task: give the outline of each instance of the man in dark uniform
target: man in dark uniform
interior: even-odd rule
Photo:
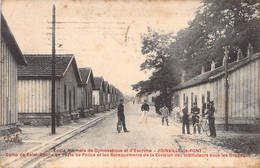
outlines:
[[[216,136],[215,124],[215,120],[214,113],[215,113],[214,102],[212,101],[210,102],[209,103],[209,107],[206,114],[208,114],[209,127],[210,131],[210,136],[215,138]]]
[[[123,99],[122,100],[121,98],[120,103],[118,106],[118,115],[117,115],[119,120],[121,121],[123,126],[124,132],[129,132],[126,127],[125,120],[124,110]]]
[[[145,123],[147,123],[147,115],[150,109],[148,103],[147,105],[147,100],[144,100],[144,103],[141,107],[142,115],[140,121],[141,124],[144,118],[145,119]]]
[[[188,107],[186,103],[184,106],[184,109],[182,110],[183,114],[182,121],[183,119],[182,133],[185,134],[185,127],[186,125],[187,134],[190,134],[189,125],[189,120],[188,111]]]
[[[198,123],[199,123],[199,119],[200,109],[198,108],[196,103],[195,102],[193,108],[191,108],[192,118],[194,130],[193,131],[194,134],[196,134],[196,127],[194,127],[195,124]],[[198,132],[200,135],[201,132],[200,127],[198,127]]]

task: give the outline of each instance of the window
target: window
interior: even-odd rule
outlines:
[[[206,95],[202,94],[202,104],[206,103],[205,102],[205,96]]]
[[[86,97],[86,106],[88,106],[88,94],[86,89],[85,93]]]
[[[207,102],[210,102],[210,91],[207,91]]]
[[[185,103],[185,94],[183,94],[183,106]]]
[[[196,105],[198,105],[197,100],[197,95],[195,95],[195,101],[194,101]]]
[[[67,87],[68,86],[64,85],[64,108],[67,109]]]
[[[176,101],[175,105],[179,106],[180,102],[179,97],[179,95],[176,96]]]
[[[194,104],[193,99],[193,93],[191,93],[191,107],[193,107],[193,102]]]
[[[186,96],[186,103],[188,107],[188,96]]]
[[[92,97],[90,93],[88,95],[88,106],[91,107],[92,101],[91,97]]]
[[[74,109],[76,106],[76,91],[74,86],[73,88],[73,103]]]

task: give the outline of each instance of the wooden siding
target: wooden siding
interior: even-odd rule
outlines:
[[[109,93],[108,96],[108,103],[111,104],[112,103],[111,96],[113,94]]]
[[[91,79],[89,79],[86,87],[87,97],[87,106],[88,110],[90,107],[91,109],[93,105],[92,98],[93,92],[93,88],[92,84]]]
[[[92,108],[93,104],[93,88],[91,80],[89,80],[87,84],[82,85],[79,87],[78,88],[78,103],[79,101],[78,106],[80,108],[87,109]]]
[[[77,87],[78,97],[78,102],[77,100],[78,104],[78,107],[83,109],[87,107],[85,107],[84,98],[85,100],[84,93],[84,85],[80,85]]]
[[[178,91],[179,99],[179,104],[182,110],[184,107],[184,102],[183,97],[185,94],[185,104],[187,100],[188,97],[188,110],[189,114],[191,112],[192,102],[191,96],[193,93],[193,103],[195,99],[195,95],[197,98],[197,105],[201,110],[202,108],[202,95],[206,96],[205,97],[205,101],[207,98],[207,92],[209,91],[211,95],[210,95],[212,100],[212,97],[213,91],[209,83],[201,85],[199,85],[194,87],[188,88]]]
[[[94,105],[100,105],[100,100],[99,96],[100,96],[99,90],[93,90],[93,101]]]
[[[229,73],[229,96],[228,100],[229,110],[229,120],[231,124],[242,123],[251,123],[250,119],[251,120],[255,120],[260,118],[259,105],[260,98],[259,83],[259,63],[260,59],[259,58],[254,61]],[[219,122],[224,122],[225,110],[225,81],[223,76],[211,82],[188,88],[177,91],[174,95],[179,97],[179,105],[182,110],[184,108],[183,95],[188,96],[188,108],[190,113],[191,105],[191,94],[197,95],[198,101],[198,107],[202,110],[202,95],[205,95],[205,102],[207,99],[207,91],[210,91],[210,100],[213,100],[216,110],[217,110],[215,115],[218,119]]]
[[[18,104],[19,113],[51,113],[51,80],[37,79],[26,80],[24,79],[18,79]],[[78,93],[77,88],[78,90],[78,84],[72,66],[70,66],[67,71],[64,77],[56,80],[55,84],[56,88],[56,112],[69,112],[69,92],[71,92],[71,111],[76,111],[79,107],[78,99],[79,99]],[[67,87],[66,97],[67,99],[66,104],[67,104],[65,108],[64,101],[64,85],[68,86]],[[75,88],[75,107],[74,104],[74,93],[73,88]]]
[[[76,78],[72,64],[71,64],[66,73],[64,77],[60,79],[59,86],[59,94],[60,96],[58,101],[59,101],[58,111],[60,112],[64,112],[69,111],[70,107],[68,106],[71,105],[71,111],[75,111],[79,109],[77,101],[78,97],[78,93],[77,91],[78,85],[77,78]],[[67,88],[66,95],[67,100],[66,101],[66,105],[65,107],[64,98],[64,88],[65,84]],[[75,97],[75,106],[74,103],[74,95]],[[74,93],[73,88],[75,88],[75,92]]]
[[[0,126],[5,125],[12,124],[16,123],[18,118],[17,111],[17,65],[13,55],[10,50],[7,46],[5,41],[4,41],[2,37],[1,38],[1,45],[0,72],[0,78],[1,82],[0,89],[0,105],[1,121]]]
[[[258,96],[259,90],[259,59],[253,62],[252,62],[247,65],[236,70],[229,74],[229,97],[228,101],[229,107],[228,111],[229,113],[229,117],[232,122],[236,123],[235,119],[236,120],[244,120],[244,122],[248,122],[244,119],[255,119],[260,117],[259,110],[259,94]],[[224,78],[221,78],[211,83],[212,87],[215,91],[214,96],[214,100],[215,108],[218,110],[217,117],[224,119],[225,110],[224,106],[225,102],[224,86],[225,83]]]
[[[50,113],[51,111],[51,80],[20,80],[19,78],[18,83],[18,112],[21,113]],[[56,98],[58,99],[59,94],[56,94]],[[58,85],[56,80],[56,82],[56,88]]]
[[[252,62],[245,66],[237,70],[230,74],[229,75],[229,84],[230,82],[229,91],[229,117],[236,119],[248,119],[259,118],[260,115],[259,110],[259,63],[259,59],[255,60],[257,61]]]

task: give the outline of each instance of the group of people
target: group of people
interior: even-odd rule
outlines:
[[[207,118],[209,122],[210,136],[212,137],[216,137],[215,123],[215,119],[214,114],[215,113],[214,102],[212,101],[206,104],[204,102],[202,112],[202,116],[203,118],[206,114],[208,116]],[[189,117],[188,108],[187,104],[185,104],[183,109],[182,110],[182,124],[183,122],[182,129],[182,133],[185,134],[185,126],[186,128],[187,134],[190,134],[190,130]],[[125,120],[124,110],[123,99],[121,99],[118,108],[118,120],[122,122],[124,132],[129,132],[126,127]],[[191,109],[191,110],[193,126],[197,123],[199,123],[200,113],[200,109],[198,108],[196,102]],[[168,117],[170,116],[170,112],[165,103],[159,110],[161,114],[162,118],[162,125],[164,125],[164,121],[166,121],[166,125],[169,126]],[[141,124],[144,120],[146,124],[147,122],[147,116],[150,109],[149,105],[148,105],[146,99],[141,107],[142,115],[140,121]],[[195,135],[198,130],[199,135],[201,132],[201,128],[199,127],[194,127],[193,131]]]
[[[147,115],[150,109],[148,103],[147,105],[147,101],[145,100],[143,105],[141,107],[142,114],[140,122],[141,124],[143,121],[144,119],[146,124],[147,122]],[[169,110],[166,106],[166,104],[164,104],[163,107],[160,108],[160,111],[162,115],[162,125],[164,125],[164,119],[166,122],[167,126],[169,126],[168,121],[168,117],[170,114]]]
[[[216,136],[215,122],[215,118],[214,113],[215,113],[214,102],[212,101],[207,104],[205,103],[203,104],[202,117],[205,117],[207,114],[207,118],[209,123],[210,136],[215,138]],[[199,127],[195,127],[195,124],[200,122],[199,117],[200,119],[200,109],[198,108],[196,103],[194,103],[192,109],[191,107],[192,120],[193,124],[192,122],[194,128],[193,133],[196,134],[197,130],[200,135],[201,133],[201,128]],[[185,134],[185,126],[186,128],[187,134],[191,134],[190,133],[189,125],[190,127],[189,120],[188,107],[186,103],[184,106],[184,108],[182,111],[183,115],[182,120],[183,125],[182,126],[182,133]]]

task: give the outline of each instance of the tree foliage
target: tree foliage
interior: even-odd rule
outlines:
[[[174,63],[173,59],[170,59],[170,53],[169,55],[170,46],[174,40],[173,35],[173,33],[157,32],[154,31],[150,28],[148,28],[148,33],[143,34],[142,37],[142,51],[141,49],[142,54],[146,56],[146,61],[141,64],[140,68],[142,71],[147,70],[153,70],[152,76],[148,80],[144,81],[140,81],[140,82],[132,86],[134,90],[139,91],[139,95],[142,94],[149,94],[156,91],[166,92],[168,87],[172,86],[175,81],[174,70],[174,66],[171,65],[174,64]],[[172,64],[169,64],[170,61]]]
[[[195,18],[189,23],[189,27],[183,30],[178,33],[176,43],[172,43],[172,48],[171,55],[174,56],[179,55],[183,61],[183,66],[187,73],[192,77],[198,74],[203,64],[208,71],[210,68],[210,62],[213,61],[217,62],[217,66],[221,66],[224,53],[224,47],[229,46],[230,59],[231,61],[235,60],[238,50],[241,49],[242,53],[246,54],[248,44],[251,43],[256,52],[260,52],[260,31],[259,22],[257,16],[257,10],[259,7],[257,0],[204,0],[202,5],[196,12]],[[176,44],[178,47],[178,52],[174,49]]]
[[[259,20],[257,16],[257,11],[260,8],[257,0],[203,0],[201,5],[197,10],[195,14],[195,18],[190,22],[188,27],[179,31],[175,36],[171,33],[160,32],[156,32],[149,28],[147,33],[142,35],[142,54],[147,58],[146,61],[141,64],[141,70],[152,70],[154,71],[152,75],[148,80],[139,82],[133,86],[133,89],[138,91],[141,94],[149,94],[155,91],[161,91],[161,97],[168,96],[168,89],[173,87],[180,83],[180,75],[182,70],[185,70],[188,78],[194,77],[199,74],[202,66],[204,66],[208,71],[210,68],[210,63],[213,61],[217,62],[216,66],[222,65],[222,61],[224,54],[224,47],[229,45],[229,53],[230,61],[236,60],[238,50],[241,50],[244,56],[246,55],[247,47],[250,42],[254,48],[254,52],[260,52],[260,31]]]

